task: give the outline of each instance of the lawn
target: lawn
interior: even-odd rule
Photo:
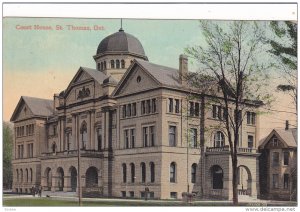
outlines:
[[[82,205],[85,206],[212,206],[212,204],[213,203],[198,203],[200,202],[188,204],[181,201],[165,201],[161,202],[145,201],[120,201],[116,200],[112,201],[104,200],[100,200],[102,201],[84,201]],[[67,206],[71,207],[74,206],[78,206],[78,202],[74,200],[60,200],[49,198],[22,198],[6,199],[4,198],[3,202],[3,206],[8,206],[15,207],[20,206],[24,207],[29,206],[27,207],[38,206]],[[229,206],[232,204],[228,203],[220,202],[215,202],[213,205],[216,206]]]

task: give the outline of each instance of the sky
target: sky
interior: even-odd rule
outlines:
[[[58,18],[3,18],[3,118],[5,122],[9,120],[21,96],[30,96],[48,99],[52,99],[54,94],[59,92],[65,89],[76,73],[80,66],[94,68],[96,67],[93,57],[101,40],[107,36],[119,30],[121,23],[120,19],[92,19]],[[189,46],[199,45],[204,43],[199,26],[198,20],[165,20],[123,19],[123,29],[138,38],[142,44],[150,62],[175,68],[178,68],[178,61],[179,55],[185,53],[184,49]],[[280,112],[274,112],[263,117],[261,121],[261,137],[267,134],[273,128],[283,128],[285,120],[289,120],[295,126],[296,117],[290,113]],[[295,111],[288,95],[284,95],[275,91],[275,87],[280,79],[275,73],[271,83],[271,89],[277,99],[273,107],[274,110],[293,112]],[[197,69],[197,65],[190,60],[189,70],[193,71]],[[71,30],[72,27],[90,27],[92,30]],[[53,28],[51,30],[40,30],[41,26]],[[56,30],[57,25],[61,26],[60,30]],[[94,30],[94,26],[98,26],[98,30]]]

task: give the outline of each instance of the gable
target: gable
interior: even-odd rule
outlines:
[[[94,96],[94,82],[92,81],[93,82],[88,82],[86,83],[77,85],[72,87],[69,92],[67,96],[65,97],[66,99],[66,105],[72,104],[73,103],[80,102],[85,100],[92,99]]]
[[[15,111],[11,119],[11,121],[15,121],[14,122],[21,120],[26,119],[33,117],[34,114],[33,114],[28,106],[23,99],[21,101],[15,110]]]
[[[285,143],[283,142],[282,141],[279,137],[274,134],[268,141],[266,145],[265,146],[266,149],[280,149],[285,147]],[[276,140],[277,138],[277,142],[273,140]]]
[[[84,72],[81,72],[77,78],[75,79],[74,83],[77,83],[88,80],[89,79],[91,79],[91,75],[90,77],[87,73]]]
[[[121,83],[116,89],[114,96],[125,95],[135,93],[142,91],[144,91],[159,87],[160,86],[158,82],[148,73],[140,67],[136,65],[137,66],[133,66],[133,68],[129,70],[129,72],[125,74],[124,78],[120,81]]]

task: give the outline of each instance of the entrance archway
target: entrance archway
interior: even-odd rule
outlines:
[[[60,166],[57,170],[57,186],[59,191],[63,191],[64,185],[64,172],[62,168]]]
[[[223,170],[220,166],[216,165],[215,165],[211,167],[212,186],[213,189],[223,189]]]
[[[98,187],[98,172],[96,167],[89,167],[86,172],[86,188]]]
[[[74,193],[76,191],[77,187],[77,172],[76,168],[72,166],[73,167],[70,167],[71,184],[71,189]]]
[[[252,194],[252,188],[251,190],[252,182],[252,178],[250,170],[247,166],[241,165],[239,166],[238,167],[238,171],[237,175],[238,179],[238,194],[241,195],[247,195],[251,196]]]
[[[48,190],[51,190],[52,184],[52,173],[51,168],[47,167],[45,171],[44,175],[46,179],[46,188],[44,189]]]

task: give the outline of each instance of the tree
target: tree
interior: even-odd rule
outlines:
[[[189,77],[193,85],[197,85],[204,92],[214,92],[214,101],[218,102],[224,109],[225,114],[220,122],[226,130],[230,151],[232,166],[232,178],[233,200],[234,205],[238,205],[238,189],[237,191],[238,181],[237,176],[238,172],[237,163],[238,165],[237,150],[241,126],[246,113],[244,109],[251,106],[255,111],[262,102],[269,102],[271,96],[265,92],[262,88],[267,86],[268,75],[263,72],[269,67],[257,60],[262,50],[262,42],[264,35],[263,31],[256,22],[233,21],[227,22],[200,21],[200,27],[206,42],[204,45],[189,47],[186,50],[188,56],[195,59],[200,64],[199,73],[195,74]]]
[[[277,86],[277,90],[289,93],[293,99],[296,109],[297,113],[297,24],[289,21],[281,22],[273,21],[269,23],[273,31],[275,36],[273,39],[269,39],[269,42],[272,48],[269,52],[276,58],[279,63],[279,67],[282,72],[281,73],[283,77],[286,81],[286,84],[280,84]]]
[[[13,138],[13,132],[11,127],[9,123],[3,122],[3,188],[10,189],[12,186],[12,177],[13,179],[12,170],[12,162],[11,164],[12,158]]]

